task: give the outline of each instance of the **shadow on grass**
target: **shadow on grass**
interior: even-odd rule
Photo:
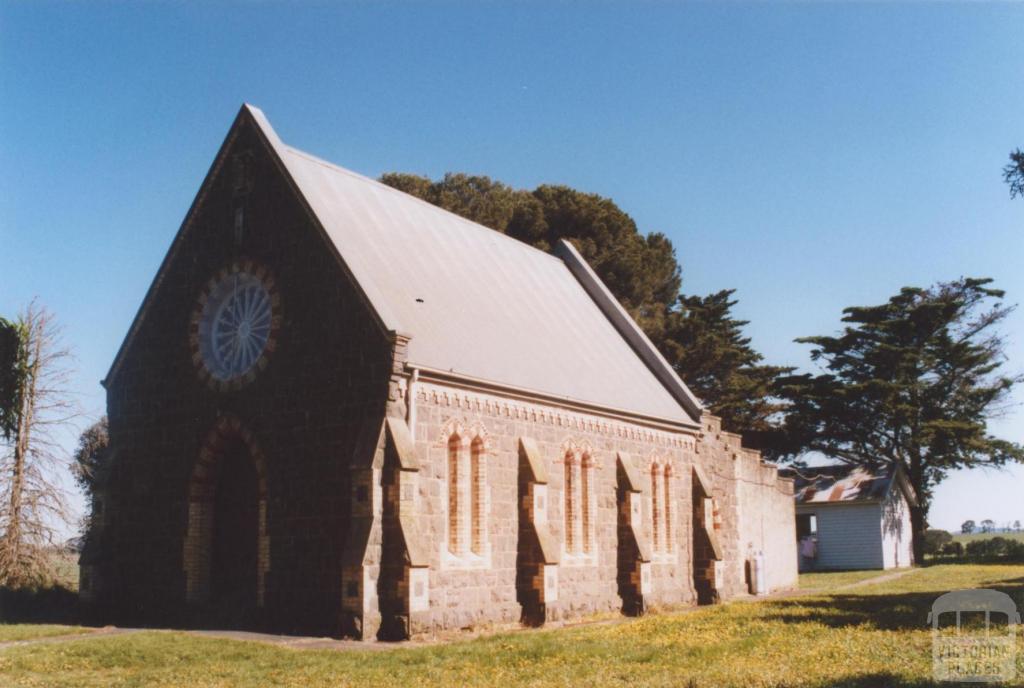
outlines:
[[[77,593],[62,586],[55,586],[46,588],[30,589],[12,589],[0,586],[0,623],[37,623],[71,625],[81,625],[79,600]]]
[[[932,605],[941,593],[931,592],[909,592],[905,593],[875,594],[865,593],[833,594],[819,598],[801,598],[790,600],[781,600],[773,604],[774,610],[768,614],[768,618],[786,623],[817,623],[834,628],[863,625],[884,630],[919,630],[926,627],[928,615]],[[1008,594],[1019,606],[1024,604],[1024,577],[1001,582],[990,588]],[[865,682],[864,686],[877,685]]]
[[[816,684],[816,688],[937,688],[941,686],[948,686],[952,684],[929,680],[911,680],[887,673],[873,673],[850,677],[837,681]]]

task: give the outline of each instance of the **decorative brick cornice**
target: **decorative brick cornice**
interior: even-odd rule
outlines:
[[[445,386],[430,382],[420,382],[416,387],[417,402],[423,403],[488,417],[527,421],[578,432],[586,432],[617,438],[655,443],[671,448],[687,451],[696,451],[696,434],[667,432],[625,422],[607,419],[530,402],[506,399],[499,396]]]

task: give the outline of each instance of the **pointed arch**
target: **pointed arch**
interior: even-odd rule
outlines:
[[[265,457],[249,429],[245,427],[237,417],[225,416],[220,419],[208,433],[202,445],[188,483],[188,522],[184,541],[183,564],[186,582],[186,602],[196,603],[209,601],[212,592],[214,552],[218,493],[233,476],[221,475],[223,467],[233,461],[249,462],[254,475],[254,495],[249,496],[255,500],[255,542],[243,543],[254,550],[254,603],[257,608],[264,605],[266,576],[270,566],[270,544],[267,532],[267,489]]]

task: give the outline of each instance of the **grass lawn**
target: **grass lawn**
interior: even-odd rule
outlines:
[[[824,593],[832,591],[839,587],[856,583],[872,578],[884,575],[888,572],[882,570],[860,570],[856,571],[826,572],[812,572],[800,574],[798,585],[801,590],[816,590]]]
[[[683,613],[650,615],[641,619],[556,630],[522,631],[447,644],[374,651],[302,651],[258,643],[196,637],[182,633],[156,632],[9,648],[0,652],[0,686],[294,686],[304,688],[323,686],[525,686],[614,685],[724,687],[838,686],[867,687],[932,686],[931,643],[926,617],[931,604],[939,594],[956,588],[991,587],[1003,590],[1024,606],[1024,565],[946,565],[926,568],[892,581],[840,591],[767,601],[724,605]],[[1024,638],[1018,636],[1020,665],[1024,673]]]

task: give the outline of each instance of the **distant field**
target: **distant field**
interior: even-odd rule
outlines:
[[[960,542],[966,545],[969,542],[979,540],[990,539],[994,537],[1002,537],[1008,539],[1024,542],[1024,532],[1013,532],[1009,533],[995,532],[990,533],[981,533],[965,534],[953,533],[954,541]]]
[[[52,561],[58,584],[70,590],[77,592],[79,580],[78,554],[72,553],[61,552],[53,554]]]

